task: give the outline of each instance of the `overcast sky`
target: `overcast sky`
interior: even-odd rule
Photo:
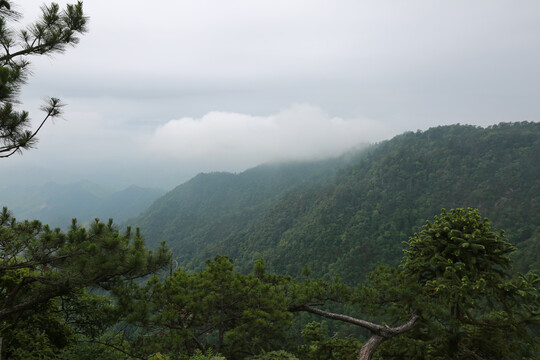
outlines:
[[[366,142],[378,142],[405,131],[457,123],[485,126],[501,122],[540,121],[540,1],[470,1],[252,0],[126,1],[86,0],[83,7],[90,18],[89,30],[78,46],[52,58],[32,58],[33,75],[21,94],[22,103],[36,121],[42,116],[37,109],[45,96],[60,97],[67,105],[64,119],[47,124],[41,133],[38,148],[0,162],[5,185],[15,178],[3,174],[26,174],[25,182],[70,181],[85,178],[119,186],[134,184],[169,189],[201,171],[240,171],[261,163],[276,160],[319,158],[338,154]],[[13,1],[26,17],[13,27],[22,27],[37,16],[42,1]]]

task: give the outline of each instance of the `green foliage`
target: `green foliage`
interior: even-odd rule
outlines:
[[[140,216],[129,222],[139,224],[150,245],[158,244],[163,241],[170,245],[177,260],[186,268],[201,270],[205,260],[219,254],[225,254],[233,258],[238,258],[238,254],[243,253],[243,249],[238,247],[231,248],[235,253],[225,251],[219,243],[224,242],[263,218],[275,202],[279,200],[286,193],[316,186],[327,181],[340,169],[350,162],[347,158],[314,162],[262,165],[239,174],[220,173],[200,174],[186,183],[179,186],[158,200]],[[240,269],[245,273],[249,272],[254,262],[262,257],[250,251],[250,262],[242,262]]]
[[[330,338],[326,338],[326,331],[320,322],[312,322],[307,324],[302,334],[308,344],[299,346],[298,351],[300,355],[300,359],[319,360],[326,360],[330,359],[339,360],[355,359],[361,346],[360,340],[350,337],[340,338],[335,336],[335,335]]]
[[[193,355],[188,359],[191,360],[225,360],[227,359],[219,355],[204,355],[201,350],[197,349]],[[160,360],[158,359],[160,358],[156,359],[154,360]],[[163,358],[164,360],[167,358]]]
[[[539,291],[540,277],[536,274],[512,275],[510,253],[516,249],[504,237],[503,233],[491,232],[489,220],[482,219],[477,209],[456,209],[448,212],[444,210],[433,222],[427,222],[422,231],[409,239],[402,263],[402,285],[397,287],[395,283],[379,281],[379,291],[383,292],[391,286],[396,295],[403,291],[403,299],[408,299],[408,303],[394,302],[395,314],[411,308],[420,310],[423,321],[419,327],[405,337],[393,339],[383,346],[381,357],[387,359],[406,357],[412,359],[454,359],[475,358],[490,359],[495,358],[520,359],[534,356],[539,341],[531,331],[531,325],[540,323],[540,295]]]
[[[263,354],[255,356],[253,359],[260,360],[298,360],[298,358],[294,355],[283,350],[278,350],[280,351],[273,351]]]
[[[133,358],[120,353],[112,348],[89,340],[84,338],[80,338],[75,342],[61,351],[54,359],[63,360],[93,360],[97,359],[104,360],[132,360]]]
[[[79,227],[74,220],[71,228],[66,234],[57,229],[53,230],[37,221],[17,223],[5,207],[0,215],[0,279],[4,279],[0,285],[4,290],[0,305],[0,321],[18,312],[30,309],[35,305],[61,295],[69,294],[74,290],[92,286],[110,289],[123,280],[133,279],[157,271],[169,262],[168,251],[162,246],[156,252],[145,250],[143,241],[138,231],[133,235],[128,227],[125,235],[120,234],[110,220],[108,225],[97,220],[91,225],[89,230]],[[29,273],[20,273],[21,269],[26,269]]]
[[[116,353],[95,343],[91,344],[91,339],[101,336],[107,329],[117,321],[111,299],[93,294],[83,289],[65,296],[57,297],[45,303],[38,304],[31,309],[10,317],[8,320],[2,322],[3,327],[0,331],[2,339],[2,352],[5,357],[11,359],[76,359],[80,360],[89,359],[120,359]]]
[[[166,356],[160,353],[156,353],[149,357],[149,360],[169,360],[169,357]],[[198,353],[197,355],[199,355]]]
[[[365,156],[337,176],[334,182],[325,187],[290,195],[282,199],[265,219],[222,248],[225,253],[234,245],[256,251],[267,260],[269,268],[298,276],[306,262],[317,276],[338,274],[351,285],[363,279],[366,274],[381,263],[397,265],[401,256],[402,242],[407,240],[408,234],[418,231],[424,220],[431,217],[444,207],[479,207],[499,227],[507,229],[517,246],[529,238],[540,222],[537,204],[540,187],[540,123],[500,124],[486,129],[458,125],[431,129],[425,132],[407,133],[376,146]],[[528,271],[530,264],[520,267]],[[533,249],[523,251],[535,254]]]
[[[6,322],[2,322],[2,329],[0,333],[3,340],[2,352],[5,357],[11,359],[52,359],[63,348],[74,339],[74,331],[69,327],[64,325],[62,317],[57,310],[59,308],[58,300],[47,304],[42,304],[34,309],[34,311],[23,314],[14,321]]]
[[[96,221],[87,229],[79,227],[74,219],[71,229],[66,234],[57,229],[53,230],[37,221],[17,222],[5,207],[0,214],[0,335],[4,340],[4,353],[12,357],[31,358],[35,352],[39,358],[46,358],[47,352],[56,353],[75,342],[75,332],[90,338],[98,337],[110,326],[116,322],[116,311],[110,300],[84,290],[101,288],[109,291],[114,295],[129,282],[160,270],[170,262],[169,253],[163,246],[155,251],[144,249],[144,243],[138,231],[133,235],[129,228],[124,236],[113,226],[112,220],[107,224]]]
[[[503,232],[492,232],[488,219],[483,219],[477,209],[454,209],[449,211],[444,210],[408,241],[400,267],[381,266],[367,276],[367,282],[351,288],[335,280],[331,283],[320,280],[307,279],[302,282],[292,282],[289,287],[291,310],[308,312],[368,329],[372,337],[379,337],[383,340],[375,359],[518,359],[533,358],[537,353],[539,340],[532,327],[540,325],[540,278],[536,273],[513,274],[510,255],[515,249],[504,236]],[[350,337],[340,337],[338,332],[330,339],[325,339],[323,327],[317,323],[310,323],[302,332],[308,343],[299,347],[301,358],[353,358],[353,351],[360,348],[359,342]],[[405,323],[410,324],[405,331],[395,333],[387,331],[400,328]],[[335,355],[341,349],[346,349],[350,354]],[[346,306],[337,309],[332,303],[340,302]]]
[[[65,10],[61,11],[57,3],[42,6],[42,16],[34,23],[29,25],[26,29],[18,31],[13,30],[9,24],[21,16],[12,9],[11,1],[5,0],[0,2],[0,68],[0,158],[8,157],[21,150],[30,148],[35,145],[37,138],[35,137],[45,122],[50,118],[59,117],[63,105],[58,98],[50,98],[42,108],[46,115],[37,129],[33,131],[28,130],[31,121],[27,111],[16,111],[13,105],[17,103],[18,94],[30,71],[28,57],[38,55],[51,55],[65,51],[67,46],[73,46],[78,43],[79,39],[78,35],[86,32],[87,18],[83,15],[82,2],[72,5],[67,5]]]
[[[405,256],[402,264],[405,274],[417,281],[423,286],[423,292],[431,297],[450,299],[455,306],[467,308],[479,306],[474,304],[478,297],[485,297],[492,298],[498,295],[498,288],[509,276],[507,271],[511,266],[511,260],[508,255],[516,249],[503,236],[503,232],[495,233],[490,230],[490,222],[486,219],[482,219],[477,209],[458,209],[447,212],[443,208],[442,215],[435,217],[434,223],[428,222],[420,233],[415,235],[406,243]]]
[[[380,266],[368,276],[366,282],[351,288],[336,278],[331,281],[312,279],[307,266],[302,281],[268,273],[262,259],[255,264],[253,273],[246,275],[236,272],[230,258],[217,255],[202,271],[192,273],[179,269],[163,280],[154,277],[143,283],[127,281],[107,282],[116,301],[116,306],[109,300],[80,289],[36,303],[35,307],[5,318],[1,332],[5,342],[4,354],[16,359],[28,358],[119,359],[141,358],[174,360],[201,359],[350,359],[356,357],[365,339],[376,334],[385,338],[374,359],[498,359],[534,358],[538,340],[530,325],[540,325],[540,277],[536,274],[515,275],[511,271],[511,254],[515,249],[500,232],[493,232],[488,220],[482,218],[477,209],[456,209],[443,212],[408,240],[400,267]],[[115,236],[119,236],[112,226],[96,222],[91,229],[83,231],[75,226],[65,238],[92,234],[93,243],[85,243],[86,256],[100,252],[99,248],[116,249]],[[40,264],[27,265],[22,254],[4,266],[1,281],[6,290],[41,272]],[[302,331],[304,342],[294,344],[291,312],[307,311],[332,319],[346,321],[348,325],[339,327],[329,322],[309,322]],[[420,321],[396,336],[386,332],[413,319],[410,314],[420,314]],[[18,227],[6,211],[3,231],[8,234]],[[145,267],[140,253],[136,260],[122,257],[122,263]],[[132,246],[146,253],[140,241],[134,241]],[[67,270],[49,261],[49,266],[55,271]],[[108,235],[102,241],[98,240],[101,233]],[[113,324],[115,331],[104,335]],[[127,246],[123,252],[135,255]],[[50,238],[48,243],[63,244]],[[107,263],[99,262],[100,267],[107,268]],[[41,235],[38,230],[30,239]],[[313,312],[314,306],[323,312]]]
[[[142,335],[133,341],[133,351],[142,354],[149,354],[159,352],[171,359],[177,359],[193,356],[198,349],[205,357],[213,351],[223,354],[228,359],[242,359],[247,356],[277,349],[287,343],[285,330],[290,326],[292,316],[287,310],[285,298],[279,287],[278,278],[266,274],[262,261],[257,264],[256,275],[242,275],[233,271],[233,265],[227,257],[218,256],[212,261],[207,261],[207,267],[199,273],[190,274],[182,270],[178,270],[170,277],[163,281],[154,279],[141,288],[135,297],[141,300],[134,302],[131,295],[122,306],[132,315],[125,320],[142,328]]]
[[[98,295],[89,291],[88,289],[82,289],[61,297],[61,302],[60,306],[62,315],[63,324],[70,327],[81,337],[88,339],[98,338],[103,334],[118,321],[118,310],[115,305],[114,299],[109,296]]]
[[[338,159],[324,165],[328,171],[317,174],[315,166],[301,170],[301,164],[292,164],[278,175],[266,168],[256,168],[237,175],[227,174],[212,174],[200,175],[174,190],[158,201],[136,221],[141,223],[150,243],[156,244],[163,240],[177,253],[180,264],[189,269],[199,268],[205,259],[222,253],[234,259],[236,267],[246,274],[257,259],[264,257],[270,271],[301,277],[305,264],[309,266],[312,276],[339,276],[350,285],[356,284],[380,264],[398,265],[402,255],[403,243],[411,234],[419,231],[425,220],[439,213],[441,208],[479,208],[497,227],[506,229],[511,242],[521,250],[514,252],[515,268],[522,272],[538,271],[540,216],[538,209],[540,184],[540,123],[523,122],[497,125],[486,128],[460,125],[443,126],[416,133],[409,132],[372,147],[365,152],[351,157],[348,162]],[[302,175],[309,185],[302,183]]]

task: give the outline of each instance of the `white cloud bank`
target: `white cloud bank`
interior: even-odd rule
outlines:
[[[331,117],[318,108],[305,104],[296,104],[271,116],[254,116],[245,114],[226,112],[211,112],[197,119],[188,117],[170,121],[158,127],[146,143],[147,150],[163,159],[194,162],[210,162],[221,166],[215,170],[240,170],[266,162],[274,161],[318,159],[337,155],[365,143],[383,140],[396,134],[397,130],[383,123],[364,118],[349,118]]]

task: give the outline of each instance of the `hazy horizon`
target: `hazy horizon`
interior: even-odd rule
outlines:
[[[362,2],[350,0],[249,1],[161,1],[151,4],[137,0],[128,3],[94,0],[84,2],[85,13],[90,17],[89,30],[76,47],[54,57],[30,58],[33,74],[21,92],[21,105],[37,123],[43,115],[37,110],[46,96],[60,97],[67,105],[64,117],[43,127],[37,148],[0,161],[1,186],[11,183],[73,182],[84,179],[118,187],[133,185],[170,189],[201,172],[218,171],[239,172],[265,162],[314,159],[335,156],[359,144],[380,142],[401,133],[456,123],[487,126],[503,122],[540,121],[540,72],[537,65],[540,61],[540,3],[536,1],[456,1],[449,3],[421,1]],[[20,28],[37,17],[42,0],[15,1],[16,9],[26,16],[13,27]]]

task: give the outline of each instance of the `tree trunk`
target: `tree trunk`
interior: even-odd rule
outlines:
[[[378,335],[373,334],[368,340],[362,347],[358,355],[357,360],[370,360],[378,347],[384,340],[387,340],[385,338],[379,335]]]

